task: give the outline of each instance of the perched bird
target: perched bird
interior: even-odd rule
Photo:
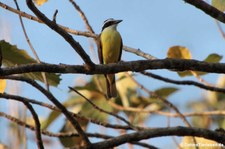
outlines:
[[[119,32],[117,30],[117,25],[123,20],[115,20],[111,18],[104,21],[101,33],[99,37],[99,46],[98,50],[99,60],[101,64],[105,64],[116,63],[121,60],[122,49],[123,45],[121,36]],[[107,89],[107,94],[108,98],[117,97],[117,92],[115,78],[115,74],[107,74],[106,76],[105,74]]]

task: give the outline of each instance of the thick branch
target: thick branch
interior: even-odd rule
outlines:
[[[213,18],[214,18],[219,21],[225,23],[225,14],[214,7],[210,5],[206,2],[202,0],[183,0],[186,2],[198,8],[203,11],[207,14]]]
[[[39,72],[60,73],[65,73],[63,74],[70,73],[91,74],[106,74],[122,72],[129,71],[138,72],[149,69],[170,69],[180,71],[189,70],[206,72],[217,73],[225,73],[225,63],[209,63],[195,60],[175,59],[159,59],[155,60],[140,60],[136,61],[124,62],[114,64],[102,65],[96,65],[94,69],[92,70],[86,69],[86,67],[82,65],[67,65],[61,64],[61,65],[42,63],[44,64],[35,64],[23,65],[12,67],[4,68],[0,69],[0,76],[3,76],[15,74],[19,74],[33,72]]]
[[[52,29],[62,36],[73,48],[81,57],[84,61],[90,68],[94,66],[94,64],[91,60],[90,58],[79,43],[73,39],[74,38],[63,29],[57,25],[54,21],[49,20],[46,16],[37,9],[33,3],[32,0],[28,0],[26,1],[28,6],[40,20],[41,20]]]
[[[104,141],[93,144],[93,148],[103,149],[104,148],[111,148],[128,142],[133,141],[139,141],[144,139],[148,139],[157,137],[168,136],[191,136],[202,137],[208,139],[213,140],[224,145],[225,145],[225,134],[220,132],[217,132],[205,129],[197,128],[176,127],[171,127],[169,128],[158,128],[146,130],[141,131],[133,133],[123,135]]]

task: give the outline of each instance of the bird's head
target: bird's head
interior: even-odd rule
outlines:
[[[117,25],[121,22],[123,21],[121,20],[116,20],[112,18],[110,18],[106,20],[103,22],[102,32],[105,28],[110,27],[112,27],[116,29]]]

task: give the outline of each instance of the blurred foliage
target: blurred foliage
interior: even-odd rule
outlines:
[[[111,100],[121,106],[126,107],[128,106],[142,109],[156,111],[165,109],[165,105],[159,100],[154,97],[149,96],[145,96],[137,91],[138,86],[132,79],[132,75],[126,72],[118,73],[117,80],[117,85],[119,96],[115,99]],[[104,93],[105,93],[106,89],[105,84],[105,79],[103,75],[95,75],[87,82],[83,85],[77,86],[72,87],[79,91],[83,95],[93,102],[97,106],[107,111],[115,113],[121,113],[121,111],[112,107],[108,102]],[[70,97],[62,104],[68,108],[75,113],[78,113],[83,116],[103,122],[108,122],[109,115],[99,111],[95,108],[87,101],[80,96],[76,94],[72,91],[70,91]],[[123,112],[129,119],[130,122],[134,124],[140,124],[144,122],[149,117],[149,113]],[[61,114],[60,112],[52,111],[46,119],[42,124],[42,129],[47,129]],[[166,87],[155,90],[156,93],[162,97],[166,98],[176,92],[179,89],[172,87]],[[74,137],[72,138],[68,138],[60,139],[65,148],[66,147],[75,145],[82,140],[78,137]],[[65,122],[61,132],[65,132],[66,128],[70,128],[68,122]],[[78,120],[82,123],[82,127],[87,128],[89,121],[82,122],[84,120]],[[70,130],[75,130],[71,128]]]
[[[187,105],[187,107],[192,109],[192,111],[199,112],[209,111],[218,110],[224,110],[225,108],[225,104],[224,100],[225,98],[225,94],[216,92],[206,91],[207,95],[202,97],[203,99],[199,101],[200,100],[196,100],[196,102],[192,102]],[[219,127],[224,128],[225,128],[225,121],[223,116],[204,116],[198,117],[200,116],[196,117],[192,117],[191,120],[192,120],[192,124],[196,127],[209,128],[214,124]],[[191,59],[191,53],[189,49],[185,47],[181,46],[173,46],[168,49],[167,56],[169,58],[187,59]],[[222,58],[222,56],[215,53],[211,53],[202,61],[206,62],[213,63],[219,63]],[[198,76],[208,74],[204,72],[192,71],[184,71],[182,72],[178,72],[178,73],[180,77],[191,76],[195,74]],[[221,88],[225,88],[225,76],[221,76],[223,77],[220,77],[216,86]]]
[[[224,103],[225,98],[225,94],[216,92],[209,91],[205,91],[205,96],[203,96],[201,100],[196,100],[196,102],[193,102],[189,103],[188,107],[192,109],[192,111],[200,112],[209,111],[219,110],[223,111],[225,108],[225,101]],[[220,115],[217,115],[213,116],[206,116],[196,117],[192,117],[193,125],[199,127],[205,128],[209,128],[212,126],[216,126],[225,129],[225,121],[224,116]],[[217,83],[216,86],[220,88],[225,88],[225,75],[221,75],[219,78]]]
[[[28,64],[33,64],[38,62],[30,56],[28,54],[25,50],[18,49],[16,46],[12,45],[9,43],[1,39],[0,44],[2,51],[2,55],[3,61],[2,63],[4,66],[11,67],[19,65]],[[52,73],[45,73],[48,81],[49,85],[56,86],[60,83],[60,75]],[[24,76],[31,79],[37,80],[43,82],[44,82],[43,78],[40,72],[34,72],[30,73],[24,73],[23,76]]]
[[[49,0],[33,0],[35,3],[36,4],[39,6],[40,6],[47,2]]]
[[[3,93],[5,91],[6,87],[6,80],[4,79],[0,79],[0,93]]]

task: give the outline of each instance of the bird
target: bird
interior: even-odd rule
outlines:
[[[105,20],[100,34],[99,37],[98,53],[100,64],[105,64],[116,63],[120,61],[121,59],[123,43],[122,38],[120,34],[117,30],[117,25],[123,20],[116,20],[112,18],[108,18],[110,19]],[[107,97],[110,98],[108,99],[117,97],[117,92],[116,85],[115,74],[105,74],[106,85],[107,91]]]

